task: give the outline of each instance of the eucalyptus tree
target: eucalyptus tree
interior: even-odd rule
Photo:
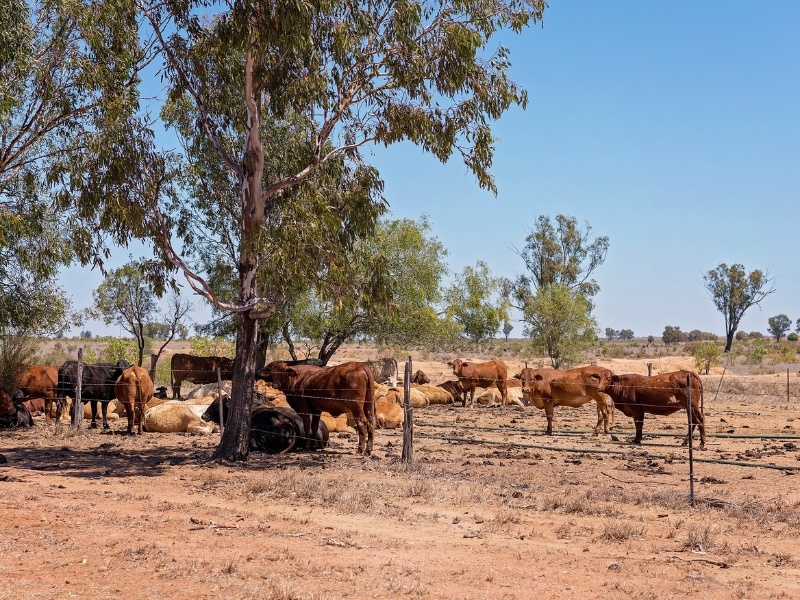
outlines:
[[[172,191],[168,156],[156,156],[145,127],[135,123],[123,123],[107,140],[108,151],[98,153],[101,169],[70,171],[77,179],[68,196],[77,201],[85,232],[97,227],[125,241],[130,236],[153,236],[161,253],[153,269],[175,268],[186,278],[193,290],[221,311],[236,313],[236,358],[230,420],[215,456],[235,461],[247,455],[259,321],[275,314],[280,286],[267,287],[258,279],[275,256],[261,256],[264,247],[276,247],[290,257],[293,249],[270,237],[283,228],[267,228],[268,219],[283,208],[288,237],[306,230],[291,232],[292,218],[292,190],[325,173],[325,168],[345,168],[361,192],[354,194],[374,213],[380,202],[375,197],[380,184],[376,172],[363,161],[364,146],[410,141],[444,162],[454,154],[460,155],[483,189],[496,190],[489,171],[495,146],[489,123],[513,105],[526,105],[527,94],[509,78],[509,50],[500,44],[493,50],[486,47],[494,35],[507,28],[516,33],[542,18],[543,0],[408,1],[372,0],[361,2],[246,0],[225,4],[194,0],[164,3],[158,0],[135,0],[158,44],[171,106],[183,103],[192,116],[193,140],[202,136],[233,185],[235,196],[207,200],[219,204],[217,236],[224,236],[220,229],[238,232],[229,238],[236,284],[232,290],[219,290],[178,249],[177,239],[188,233],[180,216],[185,197]],[[285,149],[271,134],[296,117],[302,122],[302,142]],[[347,227],[337,232],[340,239],[355,236]],[[370,226],[370,218],[353,221],[353,227]],[[324,226],[329,215],[323,210],[318,221]],[[133,183],[119,186],[120,178]],[[185,150],[181,159],[192,159]]]
[[[445,294],[446,313],[460,325],[462,334],[472,340],[477,344],[486,339],[492,338],[498,331],[501,324],[508,321],[508,301],[500,296],[501,279],[493,276],[487,265],[479,260],[475,267],[467,266],[456,276],[454,281]]]

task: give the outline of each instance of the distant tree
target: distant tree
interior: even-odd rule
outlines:
[[[666,326],[664,331],[662,335],[662,340],[665,344],[669,344],[683,342],[687,341],[687,335],[681,331],[679,326]]]
[[[687,335],[688,342],[689,341],[697,341],[701,340],[703,335],[702,331],[701,331],[697,329],[690,331]]]
[[[697,368],[704,370],[706,375],[708,375],[711,367],[715,366],[719,363],[720,351],[716,343],[709,342],[699,347],[695,353],[695,357]]]
[[[616,338],[617,336],[617,331],[612,328],[607,327],[606,329],[605,327],[605,335],[608,340],[612,340]]]
[[[796,342],[799,338],[797,333],[793,332],[787,336],[787,340],[791,342]]]
[[[762,333],[758,331],[752,331],[748,334],[750,338],[756,339],[760,339],[764,337]]]
[[[716,307],[724,316],[726,336],[725,352],[730,351],[735,331],[747,309],[760,303],[766,296],[774,292],[773,280],[769,277],[769,273],[755,270],[747,274],[742,264],[727,265],[723,263],[703,275],[704,285]]]
[[[144,325],[158,312],[153,291],[140,266],[132,262],[109,273],[103,283],[93,292],[96,314],[103,319],[106,324],[116,324],[135,337],[138,350],[138,365],[142,366],[145,343]]]
[[[91,339],[92,337],[92,332],[89,330],[85,330],[87,331],[81,331],[80,337],[83,339]]]
[[[655,340],[654,336],[650,335],[649,335],[647,339],[648,343],[648,344],[652,345],[653,344]]]
[[[558,214],[555,226],[548,215],[540,215],[535,226],[526,238],[524,248],[515,251],[523,259],[529,274],[520,275],[514,282],[506,280],[505,285],[511,303],[521,310],[536,294],[539,289],[552,285],[562,285],[580,293],[589,300],[599,292],[599,284],[591,277],[594,272],[605,260],[609,246],[609,237],[602,236],[591,239],[592,227],[587,223],[584,231],[579,228],[576,218]]]
[[[776,341],[779,341],[791,328],[792,322],[787,315],[783,314],[778,315],[768,319],[768,332],[775,337]]]
[[[455,278],[454,282],[444,294],[445,313],[462,327],[464,335],[477,343],[494,336],[503,322],[508,320],[508,305],[506,300],[499,296],[501,281],[492,275],[487,265],[479,260],[475,267],[467,266]]]
[[[165,341],[160,347],[157,354],[152,368],[155,368],[160,357],[164,349],[172,340],[176,335],[181,335],[185,338],[188,333],[188,329],[186,322],[188,318],[188,314],[193,307],[189,301],[182,300],[179,294],[173,291],[168,301],[167,309],[164,314],[166,318],[166,322],[158,325],[162,326],[160,333],[165,334],[160,338]]]
[[[505,341],[507,342],[508,341],[508,337],[510,333],[513,329],[513,327],[509,322],[505,322],[503,329],[503,332],[505,336]]]
[[[548,356],[554,369],[576,363],[582,353],[593,345],[597,338],[597,323],[591,315],[591,307],[589,301],[579,292],[565,285],[556,284],[539,289],[535,297],[527,303],[524,318],[526,325],[525,334],[531,338],[534,351]]]
[[[617,332],[617,336],[618,338],[628,340],[633,339],[634,335],[633,331],[629,329],[623,329]]]
[[[747,333],[741,330],[737,331],[735,335],[735,339],[738,341],[743,341],[747,340],[749,336],[748,335]]]

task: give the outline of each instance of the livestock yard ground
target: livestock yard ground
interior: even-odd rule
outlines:
[[[643,446],[629,446],[633,423],[617,411],[613,438],[577,433],[543,437],[544,415],[534,408],[457,408],[437,406],[415,410],[416,461],[411,467],[400,464],[398,431],[378,431],[373,458],[355,456],[356,438],[334,437],[327,451],[276,456],[252,454],[247,464],[229,466],[208,462],[219,434],[205,437],[152,433],[130,438],[121,435],[125,420],[112,422],[113,432],[55,430],[38,419],[35,430],[1,432],[0,447],[9,464],[0,466],[0,598],[246,598],[269,599],[399,597],[444,598],[800,598],[800,472],[696,462],[698,507],[689,507],[687,451],[676,437],[647,437],[654,432],[684,432],[686,413],[646,420]],[[705,378],[708,433],[792,435],[800,425],[800,403],[794,374],[791,402],[780,396],[780,377],[728,377],[717,402],[712,399],[719,376]],[[699,458],[800,467],[800,439],[712,438]],[[577,409],[557,408],[555,426],[559,432],[589,430],[596,420],[594,404]],[[428,439],[428,435],[579,449],[575,452]],[[448,370],[443,364],[419,363],[437,384]],[[609,364],[617,373],[643,366]],[[588,450],[613,450],[621,454],[591,454]]]

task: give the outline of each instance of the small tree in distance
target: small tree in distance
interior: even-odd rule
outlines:
[[[507,342],[508,341],[508,337],[510,333],[513,329],[513,327],[509,322],[505,322],[503,329],[503,332],[505,336],[505,341]]]
[[[768,332],[775,337],[776,341],[779,341],[791,328],[792,322],[787,315],[783,314],[778,315],[768,319]]]
[[[665,344],[669,344],[683,342],[687,341],[687,335],[680,330],[680,326],[666,326],[662,335],[662,340]]]
[[[729,265],[722,263],[717,267],[707,272],[703,277],[704,286],[708,291],[717,309],[723,314],[725,322],[726,340],[725,352],[729,352],[733,341],[734,334],[746,310],[755,305],[759,305],[764,298],[775,291],[773,280],[769,277],[769,273],[755,270],[747,274],[742,264]]]
[[[501,322],[508,322],[508,308],[507,301],[497,297],[500,287],[500,280],[493,277],[487,265],[479,260],[475,267],[466,266],[445,294],[446,314],[462,326],[464,335],[478,343],[485,339],[493,337],[500,327]]]
[[[705,344],[698,349],[695,354],[696,365],[698,369],[704,370],[706,375],[708,375],[711,367],[718,365],[719,361],[720,353],[719,347],[715,343],[711,342]]]
[[[617,337],[620,339],[628,340],[633,339],[634,335],[633,331],[629,329],[623,329],[617,332]]]
[[[617,331],[612,328],[607,328],[609,327],[605,328],[605,335],[608,340],[612,340],[616,338],[617,336]]]

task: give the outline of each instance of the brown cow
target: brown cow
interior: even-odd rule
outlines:
[[[687,375],[691,374],[692,431],[697,424],[701,437],[701,449],[705,444],[705,431],[704,416],[700,408],[702,400],[703,386],[697,374],[684,370],[654,376],[634,375],[610,375],[604,376],[598,390],[608,394],[613,400],[617,408],[634,420],[636,431],[633,443],[641,445],[644,414],[668,415],[687,408]],[[688,443],[688,436],[684,441],[684,445]]]
[[[115,383],[115,394],[117,399],[125,408],[128,421],[127,433],[132,436],[134,424],[138,423],[138,433],[141,434],[146,406],[153,396],[153,383],[147,371],[140,367],[135,365],[125,369]]]
[[[466,406],[466,392],[470,392],[469,404],[472,405],[476,386],[486,388],[496,385],[501,394],[503,407],[506,403],[507,397],[506,381],[507,377],[507,365],[501,360],[494,360],[483,363],[469,363],[458,359],[446,363],[453,368],[453,373],[457,375],[464,391],[462,406]]]
[[[17,390],[13,395],[7,392],[4,388],[0,388],[0,428],[27,427],[32,427],[34,424],[29,412],[22,402],[23,395],[21,391]]]
[[[32,399],[26,400],[22,403],[32,416],[37,416],[45,412],[45,399],[41,398],[30,398]]]
[[[452,381],[447,381],[438,385],[437,387],[441,387],[452,395],[455,401],[460,401],[461,399],[462,403],[466,401],[464,388],[458,380]]]
[[[412,376],[411,382],[413,384],[422,385],[429,384],[431,380],[423,371],[419,370]]]
[[[44,412],[46,416],[46,422],[51,423],[50,417],[52,404],[57,398],[58,366],[38,366],[30,365],[21,378],[19,388],[23,391],[26,400],[36,399],[40,398],[44,400]]]
[[[336,416],[347,413],[354,420],[359,437],[358,446],[358,454],[372,454],[375,423],[374,377],[369,367],[359,362],[350,362],[331,367],[296,366],[292,368],[281,362],[275,362],[272,368],[273,386],[283,391],[289,404],[303,419],[306,448],[311,448],[310,440],[316,440],[321,411]]]
[[[233,375],[234,361],[226,357],[204,357],[178,353],[172,356],[171,364],[172,394],[172,399],[181,399],[180,392],[181,385],[184,380],[197,384],[217,383],[217,367],[221,368],[222,380],[231,380]]]
[[[612,376],[611,371],[594,365],[570,370],[559,370],[548,368],[533,369],[529,368],[523,369],[518,377],[522,383],[523,396],[528,403],[545,410],[547,421],[546,435],[552,435],[552,425],[554,406],[579,407],[588,402],[595,400],[597,407],[597,423],[593,434],[598,436],[601,425],[603,425],[605,434],[609,434],[609,423],[613,421],[613,414],[609,407],[606,395],[599,392],[597,387],[604,376]]]

